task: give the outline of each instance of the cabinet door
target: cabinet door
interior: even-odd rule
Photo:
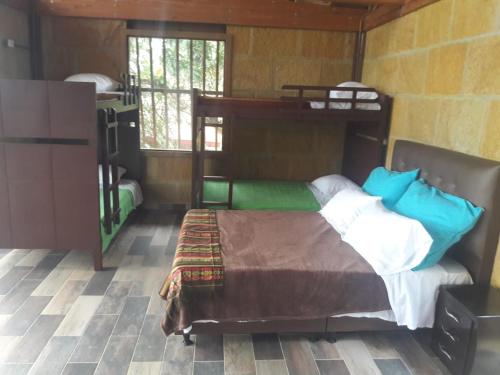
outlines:
[[[11,233],[9,197],[8,196],[8,188],[6,172],[5,155],[4,145],[0,143],[0,248],[11,248]]]
[[[54,187],[57,247],[61,249],[93,250],[100,249],[99,204],[99,195],[96,149],[88,146],[80,146],[52,145],[53,183]]]
[[[6,164],[10,207],[12,241],[15,247],[22,248],[46,248],[51,249],[55,248],[55,233],[54,206],[52,176],[51,153],[50,146],[33,144],[4,144]]]

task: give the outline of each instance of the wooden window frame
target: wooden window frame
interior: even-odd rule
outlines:
[[[196,32],[184,31],[162,30],[134,29],[127,29],[126,38],[127,42],[126,51],[126,61],[127,71],[130,72],[129,37],[144,38],[183,39],[209,41],[220,41],[225,43],[224,52],[224,71],[223,96],[231,96],[232,80],[231,82],[232,64],[232,37],[229,33],[211,32]],[[145,155],[155,155],[167,153],[172,155],[176,154],[180,156],[184,155],[191,154],[193,150],[157,149],[148,149],[140,148]],[[222,150],[213,150],[207,151],[207,154],[219,154],[228,149],[229,143],[229,138],[223,134],[228,134],[227,127],[227,122],[225,118],[222,125],[223,142],[222,140]],[[178,90],[185,91],[190,94],[191,90]],[[153,87],[150,91],[153,92]]]

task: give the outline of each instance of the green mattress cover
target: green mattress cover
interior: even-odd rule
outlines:
[[[101,228],[101,237],[103,253],[107,251],[112,240],[115,237],[127,218],[134,209],[133,195],[131,191],[127,189],[119,188],[119,194],[120,206],[121,210],[120,217],[121,219],[119,224],[112,224],[112,233],[107,234],[104,227],[104,214],[103,193],[101,188],[100,195],[100,206]]]
[[[289,211],[316,211],[320,210],[320,205],[315,198],[313,194],[304,182],[276,181],[246,180],[238,180],[233,182],[233,209],[248,210],[266,210]],[[204,201],[211,201],[226,202],[228,195],[228,182],[218,181],[206,181],[204,184]],[[217,208],[226,208],[224,207],[214,207]]]

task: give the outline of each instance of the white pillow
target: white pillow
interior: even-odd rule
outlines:
[[[102,166],[103,165],[99,164],[99,172],[98,170],[99,176],[99,185],[103,185],[103,177]],[[125,174],[127,170],[124,168],[120,166],[118,166],[118,178],[121,179],[124,174]],[[109,170],[109,181],[113,180],[112,179],[112,176],[111,167]]]
[[[79,74],[73,75],[65,79],[65,81],[72,82],[88,82],[96,84],[96,93],[100,93],[108,91],[115,91],[119,88],[120,84],[116,81],[109,77],[105,75],[94,73],[83,73]]]
[[[358,190],[360,191],[361,189],[357,184],[345,177],[341,175],[335,174],[320,177],[314,180],[311,184],[322,193],[325,198],[329,201],[336,194],[340,191],[345,189]]]
[[[320,213],[331,226],[343,237],[352,223],[363,211],[375,206],[381,199],[381,197],[372,196],[360,190],[355,190],[345,189],[337,193],[323,208]]]
[[[398,214],[385,208],[381,201],[377,201],[375,205],[359,214],[349,227],[342,239],[353,247],[373,268],[378,275],[390,275],[410,270],[420,264],[427,254],[433,242],[431,237],[420,222]]]
[[[349,99],[353,98],[353,91],[345,91],[332,90],[330,93],[330,98]],[[375,92],[371,91],[361,91],[357,93],[357,99],[377,99],[379,95]],[[346,81],[336,86],[339,87],[345,87],[350,88],[348,87],[361,88],[369,88],[369,87],[359,82],[353,81]]]

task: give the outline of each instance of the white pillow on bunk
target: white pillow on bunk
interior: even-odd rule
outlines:
[[[99,172],[98,170],[99,176],[99,185],[103,185],[103,175],[102,166],[103,165],[99,164]],[[118,166],[118,176],[120,180],[127,171],[126,169],[120,166]],[[112,176],[112,174],[111,169],[110,167],[109,174],[109,179],[111,182]]]
[[[320,213],[331,226],[343,237],[351,225],[359,215],[366,210],[372,209],[381,199],[382,197],[372,196],[360,190],[344,189],[337,193],[320,211]]]
[[[349,99],[353,97],[353,91],[346,91],[330,90],[330,98]],[[357,93],[357,99],[378,99],[378,93],[371,91],[361,91]],[[351,88],[349,87],[358,88],[369,88],[369,87],[359,82],[353,81],[348,81],[342,83],[336,86],[338,87]]]
[[[419,221],[400,215],[385,208],[380,199],[369,209],[365,210],[354,219],[342,239],[350,244],[374,269],[378,275],[390,275],[410,270],[419,265],[428,253],[433,241],[430,235]]]
[[[345,189],[358,190],[360,191],[362,189],[358,185],[346,177],[337,174],[333,174],[320,177],[312,181],[311,185],[315,187],[319,192],[321,192],[325,199],[328,201],[340,191]]]
[[[69,77],[64,80],[70,82],[88,82],[96,84],[96,93],[100,93],[110,91],[115,91],[119,89],[120,84],[116,81],[106,75],[94,73],[83,73],[79,74],[76,74]]]

